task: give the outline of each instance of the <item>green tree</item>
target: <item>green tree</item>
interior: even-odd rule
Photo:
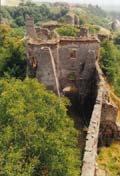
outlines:
[[[105,74],[106,75],[108,76],[108,80],[112,83],[114,80],[114,69],[113,71],[114,67],[114,63],[115,63],[117,59],[116,56],[117,58],[117,53],[116,53],[117,51],[115,47],[112,42],[111,42],[108,40],[104,40],[101,46],[101,64],[103,71]]]
[[[22,42],[21,37],[16,37],[14,33],[11,28],[5,25],[1,25],[0,30],[0,64],[0,75],[1,77],[5,75],[3,74],[7,74],[6,73],[12,77],[14,77],[22,79],[25,77],[26,62],[25,55],[25,49],[23,41]]]
[[[78,31],[80,31],[78,29],[73,26],[69,25],[65,25],[67,26],[63,26],[61,27],[56,29],[59,35],[64,36],[76,36]]]
[[[112,42],[108,40],[104,40],[101,45],[101,61],[100,59],[102,69],[104,73],[107,77],[110,84],[112,84],[118,96],[119,95],[120,97],[120,73],[119,69],[120,63],[120,52],[117,48],[113,43],[114,42]]]
[[[89,31],[91,34],[95,34],[99,33],[100,29],[100,27],[95,25],[90,25],[89,27]]]
[[[114,39],[114,43],[117,45],[120,45],[120,33],[117,33]]]
[[[75,176],[79,175],[80,159],[80,155],[76,147],[77,141],[77,135],[73,122],[67,115],[67,110],[65,106],[68,105],[68,101],[64,99],[57,98],[53,93],[46,91],[44,87],[34,80],[27,79],[23,82],[19,80],[12,79],[10,80],[0,80],[0,141],[0,149],[1,153],[0,158],[0,175],[7,176],[71,176]]]
[[[9,36],[10,36],[11,31],[10,27],[6,25],[1,25],[0,23],[0,46],[1,48],[4,44],[4,42],[8,37]]]
[[[18,26],[24,26],[25,24],[23,16],[18,16],[15,21]]]

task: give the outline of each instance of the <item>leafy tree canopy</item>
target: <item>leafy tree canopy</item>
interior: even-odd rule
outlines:
[[[120,67],[119,69],[120,65],[120,52],[117,47],[113,44],[114,43],[108,40],[104,40],[101,45],[101,66],[103,70],[103,71],[107,77],[109,82],[110,83],[112,84],[118,96],[120,96]]]
[[[63,26],[61,27],[56,29],[59,35],[64,36],[76,36],[78,31],[80,31],[78,29],[73,26],[69,25],[65,25],[67,26]]]
[[[80,160],[79,159],[80,155],[76,147],[77,139],[77,134],[72,120],[68,117],[66,112],[67,110],[65,106],[69,104],[67,100],[58,98],[52,93],[46,91],[44,87],[35,80],[27,79],[23,82],[19,80],[12,79],[8,80],[2,79],[4,80],[0,80],[0,130],[1,128],[0,137],[0,149],[1,153],[0,158],[0,175],[7,176],[46,176],[75,176],[79,175]]]
[[[19,6],[15,7],[2,7],[2,11],[1,12],[3,19],[8,19],[12,27],[17,27],[24,26],[25,24],[25,19],[26,15],[33,16],[35,21],[35,23],[39,23],[44,22],[50,20],[57,20],[66,15],[68,11],[68,9],[64,7],[59,10],[55,12],[51,8],[44,4],[38,5],[35,4],[31,2],[26,2],[26,4],[20,4]]]
[[[5,25],[1,25],[0,28],[0,75],[1,77],[5,75],[6,74],[11,75],[9,76],[14,77],[22,79],[25,77],[26,62],[25,55],[25,49],[23,41],[22,42],[21,37],[17,36],[16,35],[12,29],[9,26]]]

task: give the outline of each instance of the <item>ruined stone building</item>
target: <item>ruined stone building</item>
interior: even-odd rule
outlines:
[[[78,102],[81,113],[90,123],[88,132],[86,145],[83,163],[82,176],[95,176],[95,169],[96,155],[98,142],[98,138],[102,139],[101,138],[106,135],[110,136],[111,138],[115,138],[117,135],[117,127],[116,122],[117,114],[118,110],[116,106],[111,102],[108,90],[106,89],[105,84],[102,73],[100,69],[98,64],[100,43],[96,37],[90,36],[85,28],[81,28],[78,33],[77,37],[71,37],[59,36],[55,30],[59,25],[55,23],[55,24],[48,25],[40,27],[34,27],[34,21],[32,17],[28,17],[26,23],[27,34],[28,38],[27,43],[27,56],[28,60],[29,74],[37,78],[39,82],[44,84],[48,90],[52,90],[59,96],[65,95],[71,98],[75,97],[75,101]],[[98,130],[101,125],[101,131]]]
[[[78,37],[59,37],[54,31],[54,25],[56,28],[56,24],[52,25],[51,26],[47,25],[48,28],[39,28],[41,27],[34,28],[33,19],[29,18],[26,23],[27,27],[27,34],[29,37],[28,46],[28,50],[29,64],[35,73],[38,80],[41,82],[49,89],[60,94],[64,91],[64,89],[68,87],[73,88],[77,89],[76,90],[82,92],[78,89],[80,89],[80,82],[84,82],[81,80],[86,79],[89,83],[89,81],[93,75],[94,77],[95,67],[95,63],[98,57],[99,51],[99,43],[98,39],[88,36],[87,32],[84,28],[78,33]]]

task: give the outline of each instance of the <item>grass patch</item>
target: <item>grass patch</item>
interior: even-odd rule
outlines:
[[[102,147],[104,148],[100,149],[100,153],[99,153],[97,161],[99,165],[99,167],[107,172],[108,176],[120,176],[120,142],[116,142],[114,143],[113,143],[111,147],[107,148],[109,147]]]

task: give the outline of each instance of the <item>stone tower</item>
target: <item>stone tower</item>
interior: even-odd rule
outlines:
[[[34,21],[33,17],[31,17],[27,16],[26,19],[26,23],[27,37],[28,35],[30,39],[31,38],[37,39],[37,36],[36,31],[34,27]]]

